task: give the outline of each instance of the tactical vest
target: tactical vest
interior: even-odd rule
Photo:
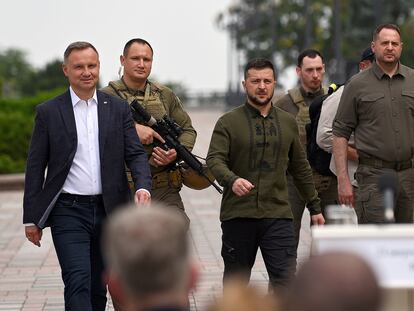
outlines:
[[[110,86],[118,96],[125,100],[130,104],[132,101],[137,100],[144,108],[148,113],[158,120],[163,118],[167,114],[166,107],[165,107],[161,97],[162,97],[160,89],[157,85],[153,83],[148,81],[145,88],[144,95],[138,94],[138,92],[135,94],[126,86],[122,80],[108,82]],[[152,144],[148,145],[143,145],[148,155],[152,154],[153,145]]]
[[[298,126],[300,141],[305,151],[306,149],[307,143],[306,128],[306,124],[310,123],[309,110],[309,106],[307,106],[305,100],[302,95],[299,87],[297,87],[287,91],[293,102],[299,109],[297,114],[295,118]],[[316,189],[319,193],[325,191],[329,188],[332,178],[331,176],[324,176],[312,169],[313,173],[313,178],[315,185]],[[327,94],[327,88],[323,88],[323,94]]]
[[[306,134],[306,124],[310,124],[309,110],[309,106],[307,106],[305,100],[302,95],[299,87],[298,87],[288,90],[288,93],[293,102],[298,108],[298,112],[295,118],[298,126],[299,134],[301,143],[304,149],[306,150],[307,139]],[[327,89],[323,87],[323,94],[327,94]]]
[[[141,92],[134,94],[131,89],[128,88],[122,80],[109,82],[109,87],[121,98],[125,100],[130,104],[132,101],[137,100],[145,109],[148,113],[158,120],[161,119],[166,115],[168,115],[168,107],[163,103],[165,102],[162,97],[162,87],[155,83],[148,81],[145,88],[144,95],[141,95]],[[176,170],[172,172],[166,171],[166,169],[162,167],[155,167],[151,166],[151,171],[153,179],[153,189],[169,186],[176,188],[181,188],[182,183],[180,171]],[[152,154],[153,144],[143,145],[149,157]],[[132,180],[129,175],[127,179]]]
[[[160,88],[157,84],[148,81],[146,85],[144,95],[132,94],[131,90],[126,87],[122,80],[112,81],[108,84],[116,93],[120,97],[126,100],[130,104],[133,100],[137,100],[145,109],[148,113],[158,120],[167,114],[166,108],[164,105]]]

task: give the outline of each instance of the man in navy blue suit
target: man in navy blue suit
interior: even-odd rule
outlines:
[[[150,202],[151,177],[146,153],[140,142],[135,129],[129,106],[126,102],[96,90],[100,66],[98,53],[94,46],[87,42],[76,42],[69,45],[64,54],[63,72],[70,82],[69,90],[57,97],[37,106],[35,123],[27,162],[23,208],[23,218],[26,236],[30,242],[40,247],[43,227],[50,226],[54,244],[61,268],[65,289],[65,310],[105,310],[106,302],[106,285],[102,280],[102,273],[104,269],[100,246],[101,227],[108,214],[129,200],[130,193],[125,172],[125,164],[130,168],[137,191],[134,198],[137,205],[144,205]]]

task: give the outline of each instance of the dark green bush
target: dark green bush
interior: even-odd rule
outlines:
[[[54,97],[63,91],[62,89],[40,93],[34,97],[10,100],[4,99],[0,99],[0,173],[19,173],[24,172],[33,125],[36,105]]]

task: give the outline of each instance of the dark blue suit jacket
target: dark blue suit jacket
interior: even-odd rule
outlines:
[[[23,208],[23,223],[35,223],[41,228],[47,226],[47,219],[63,186],[71,166],[77,147],[77,134],[74,113],[69,90],[63,94],[37,106],[35,123],[27,162]],[[110,213],[115,208],[129,201],[130,195],[125,169],[125,162],[130,169],[137,189],[143,188],[151,191],[151,177],[147,155],[136,133],[129,106],[125,101],[107,94],[97,91],[98,107],[99,145],[103,199],[106,212]]]

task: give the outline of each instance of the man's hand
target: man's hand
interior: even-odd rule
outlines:
[[[41,229],[35,225],[28,225],[30,226],[25,226],[25,234],[28,240],[34,244],[35,245],[39,247],[41,246],[40,241],[42,237],[42,229]]]
[[[232,186],[232,191],[238,196],[243,196],[249,193],[254,187],[254,185],[247,180],[242,178],[237,178],[234,182]]]
[[[354,207],[354,199],[353,188],[349,178],[345,177],[341,178],[338,178],[338,195],[339,203],[342,204],[348,205]]]
[[[175,161],[177,157],[177,153],[175,149],[170,149],[167,151],[159,147],[154,147],[156,148],[153,148],[152,156],[153,162],[156,166],[165,166]]]
[[[142,144],[147,145],[153,143],[154,138],[158,140],[163,143],[165,143],[164,139],[155,131],[150,127],[143,125],[139,124],[135,124],[135,127],[138,135]]]
[[[325,220],[321,212],[320,214],[312,215],[311,218],[312,224],[315,225],[320,226],[318,225],[323,225],[325,224]]]
[[[136,192],[134,197],[135,205],[138,207],[142,206],[146,206],[150,204],[151,200],[151,198],[150,194],[146,191],[142,189],[141,189],[137,191]]]
[[[333,140],[333,151],[335,159],[335,163],[336,167],[338,184],[338,195],[339,203],[351,206],[354,206],[354,199],[353,190],[348,173],[348,162],[347,164],[348,156],[348,140],[343,137],[338,137],[334,135]]]

